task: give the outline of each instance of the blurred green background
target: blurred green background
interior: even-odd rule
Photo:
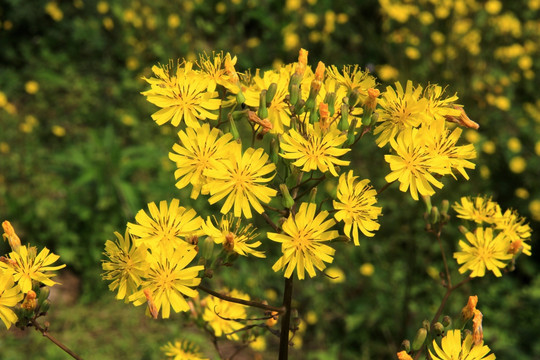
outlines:
[[[195,60],[199,52],[225,51],[238,56],[237,71],[264,68],[295,61],[300,47],[309,50],[309,64],[358,64],[371,70],[379,79],[381,89],[397,80],[445,85],[449,94],[457,93],[469,116],[481,125],[479,131],[465,130],[465,138],[474,144],[479,155],[470,181],[446,181],[444,189],[433,198],[436,205],[444,198],[452,203],[467,195],[488,194],[504,208],[513,208],[529,219],[533,231],[532,258],[520,257],[515,271],[498,280],[490,276],[472,281],[453,295],[444,314],[457,315],[469,295],[477,294],[484,317],[485,341],[500,359],[540,359],[540,268],[537,244],[540,216],[540,99],[538,92],[540,68],[540,0],[510,2],[467,0],[370,0],[360,1],[332,0],[126,1],[48,1],[0,0],[0,220],[10,220],[24,242],[51,248],[68,266],[55,293],[57,303],[48,316],[54,334],[87,359],[161,359],[158,347],[186,332],[180,315],[168,321],[153,321],[144,317],[143,310],[117,302],[100,279],[103,243],[124,227],[147,202],[178,197],[189,206],[188,191],[181,193],[174,186],[173,165],[166,156],[176,137],[173,127],[157,127],[149,117],[156,109],[140,95],[152,65],[182,58]],[[380,196],[383,213],[380,230],[374,238],[364,239],[360,248],[338,248],[332,270],[341,275],[337,284],[322,276],[295,286],[295,301],[304,324],[292,357],[298,359],[392,359],[404,338],[413,336],[423,319],[431,319],[444,292],[436,279],[442,264],[435,241],[423,229],[423,206],[393,187]],[[0,331],[1,359],[65,359],[64,354],[36,332]],[[255,285],[259,296],[281,298],[281,275],[270,272],[272,257],[258,275],[252,275],[256,260],[239,262],[239,273],[223,274],[226,284],[246,290]],[[356,167],[380,189],[384,184],[383,151],[367,143],[355,157]],[[442,237],[449,251],[457,247],[459,219],[454,218]],[[209,348],[202,335],[190,330],[187,335],[204,348]],[[264,358],[274,358],[275,340],[269,340]],[[457,265],[450,263],[457,276]],[[8,245],[1,243],[2,254]]]

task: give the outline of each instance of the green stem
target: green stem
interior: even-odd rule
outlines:
[[[217,292],[202,285],[198,285],[197,288],[211,295],[226,301],[240,304],[265,310],[267,311],[276,312],[281,314],[287,311],[284,307],[277,307],[264,304],[259,302],[251,301],[233,297]]]

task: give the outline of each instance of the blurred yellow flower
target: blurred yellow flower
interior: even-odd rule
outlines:
[[[421,23],[425,26],[432,24],[434,22],[434,18],[432,14],[431,13],[427,11],[424,11],[420,13],[419,19]]]
[[[515,137],[511,137],[507,142],[507,146],[509,150],[515,153],[517,153],[521,151],[522,147],[521,143],[519,139]]]
[[[420,58],[421,56],[420,51],[415,47],[410,46],[405,49],[405,54],[409,59],[416,60]]]
[[[399,76],[399,70],[395,68],[390,65],[385,64],[380,66],[376,67],[378,76],[382,81],[384,81],[388,82],[392,80],[397,80]]]
[[[63,18],[63,14],[62,10],[58,7],[58,4],[54,1],[50,1],[52,2],[48,2],[45,6],[45,12],[55,21],[61,21]]]
[[[0,91],[0,108],[5,106],[7,103],[7,98],[5,94],[6,93],[4,93]]]
[[[479,169],[480,172],[480,176],[484,179],[488,179],[490,177],[491,173],[490,169],[485,165],[482,165]]]
[[[160,350],[164,353],[168,360],[209,360],[200,353],[199,347],[192,343],[186,340],[170,342],[160,348]]]
[[[537,221],[540,221],[540,201],[539,199],[535,199],[529,203],[529,210],[531,213],[532,218]]]
[[[474,130],[469,129],[465,131],[464,136],[467,141],[473,144],[477,143],[480,139],[480,136],[478,132]]]
[[[219,2],[215,5],[215,9],[218,14],[223,14],[227,11],[227,7],[225,3],[223,2]]]
[[[312,310],[309,310],[306,315],[305,320],[307,324],[312,325],[316,324],[318,321],[318,317],[316,312]]]
[[[257,336],[254,340],[249,343],[250,346],[253,350],[258,351],[262,351],[266,350],[267,346],[267,344],[264,336]]]
[[[8,143],[2,141],[1,143],[0,141],[0,153],[5,154],[9,153],[10,151],[10,147]]]
[[[109,4],[105,1],[99,1],[96,6],[97,10],[100,14],[104,14],[108,12],[109,10]]]
[[[523,199],[525,199],[529,198],[530,194],[528,190],[524,188],[520,187],[515,190],[515,193],[516,197]]]
[[[204,310],[203,317],[204,321],[208,322],[214,332],[216,337],[226,336],[228,339],[235,340],[239,340],[238,332],[235,332],[244,327],[244,324],[236,320],[246,318],[246,306],[236,303],[226,301],[213,296],[208,296],[202,301],[206,303]],[[225,294],[229,296],[245,300],[250,300],[249,295],[240,292],[236,290],[233,290]]]
[[[361,265],[359,270],[361,274],[362,275],[368,277],[372,276],[374,274],[375,270],[375,268],[372,263],[365,263]]]
[[[494,105],[498,108],[504,111],[508,111],[509,110],[511,105],[510,101],[507,97],[503,96],[497,96],[495,99]]]
[[[180,17],[179,18],[178,14],[170,14],[168,17],[167,22],[169,27],[174,29],[178,27],[180,27],[179,26],[181,22]]]
[[[343,24],[348,22],[349,21],[349,17],[348,14],[344,13],[339,13],[336,18],[337,23],[339,24]]]
[[[540,141],[537,141],[535,144],[535,151],[536,155],[540,156]]]
[[[533,61],[531,57],[527,55],[523,56],[521,56],[518,61],[518,66],[523,70],[527,70],[531,68],[533,64]]]
[[[305,14],[304,13],[303,21],[304,25],[309,28],[314,28],[318,21],[318,15],[314,13],[309,12]]]
[[[102,22],[105,29],[109,31],[113,29],[114,28],[114,24],[113,20],[109,17],[105,17]]]
[[[334,267],[329,267],[325,272],[325,273],[329,279],[330,282],[335,283],[342,283],[346,280],[345,273],[340,268]]]
[[[519,156],[515,156],[510,160],[509,165],[510,170],[514,173],[519,174],[523,172],[526,168],[527,165],[526,161],[523,157]]]
[[[490,140],[488,140],[482,144],[482,150],[487,154],[491,154],[495,153],[496,149],[496,146],[494,142]]]
[[[499,13],[500,12],[502,8],[502,4],[500,1],[496,0],[488,0],[485,4],[485,9],[490,15],[494,15]]]
[[[300,40],[298,35],[291,31],[289,31],[284,34],[284,46],[285,50],[289,50],[287,51],[293,50],[298,48],[300,44]]]
[[[36,81],[32,80],[31,81],[27,81],[25,84],[25,91],[29,94],[34,94],[38,92],[39,90],[39,85]]]
[[[256,37],[252,37],[246,40],[246,46],[249,48],[254,48],[260,45],[261,41],[260,38]]]
[[[53,125],[51,129],[52,133],[56,136],[58,137],[62,137],[65,136],[66,132],[65,128],[61,126],[57,125]]]

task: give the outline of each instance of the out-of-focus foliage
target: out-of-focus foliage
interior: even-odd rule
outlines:
[[[495,0],[365,1],[294,0],[280,1],[233,0],[229,1],[38,1],[4,0],[0,5],[0,219],[9,219],[29,242],[52,248],[83,280],[83,294],[87,301],[104,296],[105,287],[99,278],[102,243],[148,202],[182,196],[174,187],[173,164],[165,156],[177,137],[169,127],[156,128],[149,116],[155,109],[138,93],[146,88],[141,76],[149,76],[151,65],[173,58],[193,58],[201,51],[224,50],[240,56],[237,70],[295,60],[300,46],[310,50],[310,59],[337,64],[356,64],[374,69],[380,80],[388,81],[413,79],[419,83],[449,84],[447,94],[457,93],[471,118],[481,125],[479,132],[466,132],[467,139],[475,144],[480,157],[468,183],[448,183],[433,203],[445,198],[456,202],[461,195],[491,194],[505,208],[513,207],[530,220],[533,228],[532,258],[520,259],[516,270],[500,279],[487,278],[474,280],[454,294],[444,313],[456,315],[470,294],[478,294],[484,314],[485,338],[499,358],[525,359],[540,358],[540,349],[536,336],[540,331],[540,322],[534,317],[540,296],[539,256],[536,252],[540,217],[540,98],[537,92],[540,63],[540,0],[505,2]],[[388,189],[380,199],[384,214],[378,236],[362,241],[362,246],[335,259],[333,270],[343,273],[341,284],[322,277],[294,290],[302,326],[296,340],[295,358],[322,359],[354,359],[391,358],[399,348],[400,339],[412,336],[424,318],[431,318],[444,292],[437,282],[442,266],[434,239],[424,232],[423,206],[403,196],[395,189]],[[230,287],[255,289],[251,295],[280,302],[280,286],[270,269],[256,273],[246,263],[226,281]],[[361,150],[373,154],[370,162],[355,164],[366,177],[381,179],[383,158],[367,145]],[[455,217],[442,237],[450,248],[459,236]],[[457,264],[450,264],[457,275]]]

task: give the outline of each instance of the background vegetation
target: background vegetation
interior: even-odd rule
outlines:
[[[490,276],[469,283],[453,296],[445,313],[456,314],[471,294],[478,294],[484,317],[485,340],[500,359],[540,359],[540,321],[536,315],[540,309],[540,256],[536,248],[540,222],[540,98],[537,91],[540,71],[540,1],[504,2],[496,0],[351,1],[309,0],[265,1],[246,0],[126,1],[44,1],[2,0],[0,4],[0,220],[11,220],[23,241],[51,248],[68,266],[56,293],[58,304],[50,311],[51,330],[85,358],[160,359],[159,346],[185,331],[179,317],[162,323],[145,318],[142,309],[119,304],[100,279],[103,243],[123,228],[147,202],[179,197],[188,205],[191,201],[174,187],[173,166],[166,156],[176,137],[173,127],[156,127],[149,116],[156,109],[140,95],[152,65],[179,58],[196,59],[198,53],[224,50],[238,56],[237,69],[264,68],[296,59],[300,46],[309,50],[309,63],[358,64],[374,72],[383,87],[397,80],[448,85],[447,93],[457,92],[470,117],[481,125],[479,131],[467,131],[466,138],[475,144],[478,153],[477,166],[469,181],[448,183],[433,203],[481,193],[492,196],[505,208],[513,207],[529,219],[533,230],[533,257],[520,257],[515,271],[498,280]],[[341,275],[338,282],[323,277],[301,283],[294,292],[303,326],[294,359],[376,359],[393,357],[403,338],[412,336],[424,318],[431,318],[444,292],[437,282],[441,265],[434,239],[424,232],[423,207],[392,187],[379,198],[384,210],[379,233],[353,252],[339,251],[332,270]],[[64,359],[64,355],[36,334],[1,331],[2,358]],[[256,286],[255,295],[280,298],[281,277],[272,273],[269,265],[254,276],[251,263],[243,262],[236,273],[224,274],[226,284],[246,290]],[[356,164],[378,189],[384,185],[383,157],[375,146],[365,145]],[[457,245],[459,220],[455,218],[443,236],[449,249]],[[204,337],[191,331],[191,337],[205,349]],[[0,243],[3,253],[8,244]]]

